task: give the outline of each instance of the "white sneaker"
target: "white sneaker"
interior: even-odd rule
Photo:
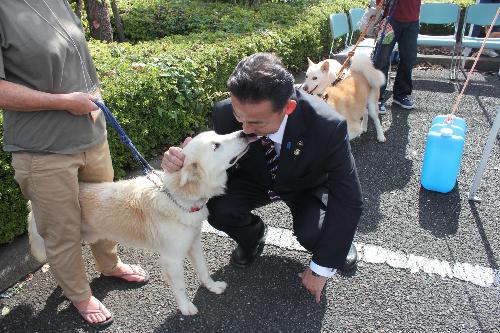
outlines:
[[[484,52],[483,53],[489,57],[493,58],[498,57],[497,51],[496,53],[495,50],[489,49],[484,49]]]

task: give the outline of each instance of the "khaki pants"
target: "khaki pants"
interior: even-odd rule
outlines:
[[[67,297],[74,302],[86,300],[92,295],[86,275],[81,246],[81,211],[79,201],[79,181],[92,182],[111,182],[113,178],[113,171],[108,144],[107,140],[85,152],[71,155],[18,152],[12,154],[12,164],[15,170],[15,179],[18,183],[25,197],[30,200],[38,231],[44,240],[48,262],[55,277]],[[97,270],[104,273],[111,273],[119,262],[116,243],[106,240],[90,245],[96,262]]]

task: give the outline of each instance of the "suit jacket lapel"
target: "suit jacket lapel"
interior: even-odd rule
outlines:
[[[278,168],[276,178],[276,185],[285,184],[288,178],[292,176],[295,166],[300,160],[302,156],[302,150],[305,145],[303,136],[305,131],[304,122],[302,118],[302,112],[297,105],[296,111],[289,115],[286,126],[280,150],[280,155]]]

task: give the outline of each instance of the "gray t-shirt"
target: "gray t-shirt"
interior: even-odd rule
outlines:
[[[66,0],[0,0],[0,78],[36,90],[49,93],[91,92],[99,86],[95,68],[89,53],[80,20],[73,13]],[[20,112],[4,110],[4,151],[22,151],[70,154],[82,152],[102,142],[106,136],[105,117],[100,112],[95,122],[88,116],[75,116],[68,112],[57,110],[34,112]]]

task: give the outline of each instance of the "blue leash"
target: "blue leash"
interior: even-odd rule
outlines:
[[[127,135],[109,109],[102,103],[98,101],[93,102],[102,110],[107,121],[116,131],[119,136],[121,141],[127,146],[129,147],[132,152],[134,157],[140,164],[143,170],[143,173],[147,176],[152,173],[158,176],[154,171],[154,170],[150,165],[144,158],[136,148],[129,137]],[[150,179],[153,183],[157,184]]]
[[[140,163],[144,173],[148,180],[149,180],[162,192],[166,195],[178,206],[183,210],[190,213],[198,212],[205,204],[206,206],[206,202],[200,207],[185,207],[179,203],[175,197],[163,185],[162,177],[157,173],[155,171],[143,157],[135,147],[130,139],[120,125],[109,109],[102,103],[98,101],[93,102],[102,110],[107,121],[114,128],[118,134],[121,140],[125,145],[129,147],[132,152],[135,159]],[[156,175],[160,181],[160,185],[154,181],[150,176],[152,174]]]

